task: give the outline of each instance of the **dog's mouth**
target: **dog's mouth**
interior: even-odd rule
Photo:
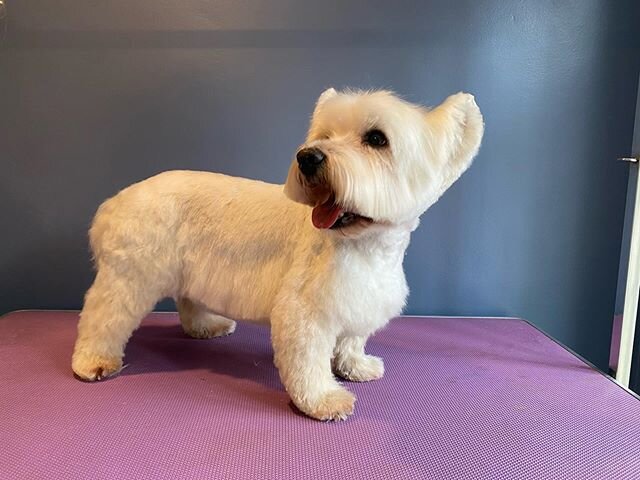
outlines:
[[[312,214],[312,221],[314,226],[319,229],[340,229],[348,227],[357,223],[373,223],[372,219],[353,212],[346,211],[336,202],[334,193],[330,193],[325,199],[319,201],[313,209]]]

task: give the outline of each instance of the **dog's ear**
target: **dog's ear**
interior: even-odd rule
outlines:
[[[322,103],[328,99],[337,95],[337,91],[333,88],[328,88],[321,94],[317,102],[317,106],[321,105]]]
[[[442,177],[441,193],[451,186],[471,164],[479,149],[484,131],[483,117],[472,94],[464,93],[458,93],[448,97],[441,105],[427,112],[426,119],[433,144],[434,153],[438,158],[443,168]]]
[[[337,91],[333,88],[328,88],[320,95],[317,101],[314,112],[314,117],[315,115],[324,102],[325,102],[329,99],[337,95]]]

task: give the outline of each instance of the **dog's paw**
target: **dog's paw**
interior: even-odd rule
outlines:
[[[123,367],[122,358],[110,358],[99,356],[74,355],[72,362],[72,369],[76,376],[85,381],[98,381],[111,376],[115,375],[121,371]]]
[[[202,326],[184,329],[186,334],[193,338],[200,339],[207,339],[226,336],[232,334],[235,330],[237,324],[233,321],[227,324],[222,324],[220,323],[207,326]]]
[[[375,380],[381,378],[384,374],[384,363],[381,358],[369,355],[351,357],[335,362],[334,369],[336,374],[346,380],[357,382],[365,382]]]
[[[193,322],[188,326],[183,324],[183,328],[186,334],[193,338],[200,339],[207,339],[225,336],[232,334],[236,328],[236,322],[226,318],[215,315],[209,315],[204,318],[200,318],[197,322]]]
[[[322,395],[319,400],[309,405],[304,406],[301,410],[312,418],[323,421],[333,421],[344,420],[353,413],[356,399],[354,394],[345,389],[341,388],[340,389],[332,390]]]

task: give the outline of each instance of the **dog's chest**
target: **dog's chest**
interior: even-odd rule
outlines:
[[[340,318],[340,322],[349,334],[366,335],[382,327],[392,318],[400,314],[406,300],[408,289],[402,266],[402,257],[405,250],[388,252],[384,251],[368,252],[364,255],[360,252],[350,252],[344,256],[340,265],[336,270],[334,290],[336,299],[335,308],[337,314]]]

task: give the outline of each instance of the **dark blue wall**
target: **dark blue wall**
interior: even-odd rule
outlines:
[[[521,316],[529,319],[604,368],[606,361],[615,290],[627,171],[613,160],[630,149],[640,57],[640,2],[630,1],[364,1],[131,1],[9,0],[0,56],[0,311],[23,308],[78,308],[92,277],[86,243],[86,229],[98,204],[123,186],[163,170],[177,168],[206,169],[282,183],[294,149],[303,139],[308,118],[317,95],[327,86],[385,87],[395,89],[410,100],[433,105],[457,90],[474,92],[486,118],[485,142],[474,166],[425,216],[407,255],[406,270],[412,291],[408,313]]]

